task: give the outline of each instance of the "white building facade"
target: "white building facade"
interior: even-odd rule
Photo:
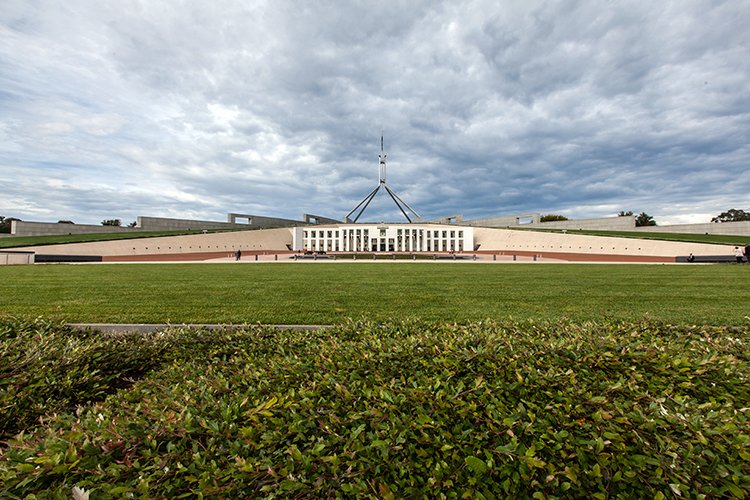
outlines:
[[[293,228],[293,250],[297,251],[358,253],[359,252],[436,252],[455,253],[470,252],[474,250],[473,228],[461,226],[450,226],[431,224],[385,224],[350,224],[298,227]]]

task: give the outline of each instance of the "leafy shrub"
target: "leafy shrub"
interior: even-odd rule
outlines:
[[[31,320],[5,318],[0,320],[0,439],[31,426],[45,414],[75,409],[79,405],[103,399],[106,395],[130,384],[171,356],[168,344],[161,340],[154,342],[152,336],[106,336],[96,332],[79,332],[59,323],[39,319]]]
[[[750,488],[748,328],[673,327],[653,324],[477,323],[467,325],[357,322],[324,331],[277,331],[261,328],[212,332],[176,329],[161,334],[171,353],[162,366],[131,386],[85,408],[47,418],[43,427],[10,440],[0,459],[1,497],[20,497],[33,493],[65,496],[76,486],[104,498],[129,494],[165,497],[203,495],[226,497],[427,496],[518,497],[653,497],[746,496]]]

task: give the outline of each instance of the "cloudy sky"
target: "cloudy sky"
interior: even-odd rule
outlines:
[[[650,213],[661,224],[705,221],[730,208],[750,209],[750,9],[746,0],[614,1],[482,1],[322,1],[0,0],[0,214],[28,220],[94,223],[114,217],[130,223],[139,215],[225,220],[228,212],[299,218],[304,212],[342,219],[377,184],[381,129],[385,134],[389,186],[425,218],[462,213],[468,218],[536,212],[561,214],[574,218],[614,215],[621,210]],[[400,220],[396,207],[383,193],[364,214],[363,220]]]

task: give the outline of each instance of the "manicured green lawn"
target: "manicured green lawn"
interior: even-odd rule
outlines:
[[[203,230],[173,230],[171,231],[155,231],[120,233],[103,233],[60,235],[36,236],[20,236],[0,238],[0,248],[13,248],[29,246],[77,243],[131,239],[149,238],[167,236],[174,236],[196,234],[202,234]],[[210,232],[225,232],[228,230],[211,230]]]
[[[208,323],[325,324],[339,323],[348,318],[367,318],[375,320],[414,318],[432,321],[464,322],[488,319],[570,319],[576,321],[608,319],[638,321],[646,319],[675,323],[738,325],[750,322],[750,266],[730,265],[693,266],[655,265],[458,264],[444,263],[361,263],[239,264],[168,264],[11,266],[0,268],[0,314],[46,317],[74,322]]]

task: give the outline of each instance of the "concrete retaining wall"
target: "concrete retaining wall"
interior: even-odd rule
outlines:
[[[227,219],[232,220],[240,219],[238,223],[141,216],[137,217],[137,226],[132,228],[128,227],[79,224],[69,224],[38,222],[12,221],[11,230],[11,236],[40,236],[78,234],[113,233],[134,233],[148,231],[154,232],[163,231],[189,231],[225,229],[229,230],[258,229],[289,227],[307,224],[302,221],[260,216],[229,213]]]
[[[528,224],[527,227],[546,229],[570,229],[622,231],[631,231],[636,228],[635,221],[635,217],[631,216],[598,218],[543,222]]]
[[[0,251],[0,265],[22,265],[33,264],[35,261],[35,255],[33,251]]]
[[[691,253],[696,256],[703,255],[711,256],[722,255],[732,255],[734,247],[730,245],[720,245],[609,237],[589,236],[574,234],[547,233],[528,231],[479,228],[474,228],[475,245],[480,245],[479,251],[530,252],[550,252],[572,254],[646,256],[671,257],[686,256]]]
[[[260,216],[230,213],[228,216],[229,222],[222,222],[169,218],[149,217],[139,216],[137,219],[138,226],[147,231],[190,230],[201,230],[226,229],[230,230],[245,229],[262,229],[286,227],[292,227],[298,225],[305,225],[304,222],[284,219]]]
[[[562,221],[540,222],[541,217],[539,213],[530,213],[508,216],[502,216],[465,221],[459,216],[448,217],[434,220],[444,223],[454,223],[458,225],[467,225],[475,227],[506,228],[522,227],[548,229],[571,229],[625,231],[633,230],[635,226],[635,216],[581,219]],[[522,221],[531,219],[528,223]]]
[[[246,214],[228,213],[228,222],[237,224],[243,226],[260,229],[268,228],[291,227],[301,225],[305,225],[306,221],[295,220]],[[236,222],[239,218],[241,222]]]
[[[687,224],[663,226],[647,226],[634,228],[635,230],[641,232],[703,234],[730,235],[748,236],[750,239],[750,221],[742,221],[738,222],[711,223],[695,224]]]
[[[142,232],[141,228],[132,228],[117,226],[110,226],[78,224],[53,223],[18,221],[12,221],[11,228],[11,234],[14,236],[38,236],[99,233],[119,233]]]
[[[303,217],[304,222],[308,224],[337,224],[342,222],[342,221],[322,216],[311,214],[304,214]]]
[[[292,243],[292,230],[287,228],[257,230],[161,237],[69,244],[18,248],[22,250],[52,255],[71,255],[116,256],[183,254],[219,252],[229,254],[238,249],[245,251],[288,251]]]
[[[478,227],[484,227],[503,228],[524,225],[531,225],[535,223],[539,223],[540,218],[540,214],[536,213],[530,213],[528,214],[522,214],[507,216],[503,216],[461,221],[455,216],[457,224]],[[520,221],[526,219],[530,219],[530,222],[525,224]],[[453,218],[452,216],[447,219]],[[439,221],[440,219],[435,220]]]
[[[137,226],[145,231],[187,231],[198,230],[221,229],[251,228],[244,224],[236,224],[225,222],[181,219],[141,216],[137,216]]]

